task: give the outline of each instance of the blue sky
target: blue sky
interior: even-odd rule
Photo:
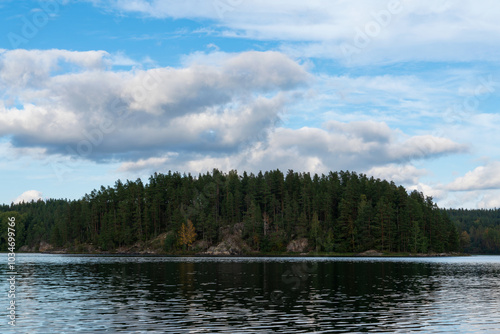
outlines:
[[[0,147],[1,203],[40,198],[79,198],[102,185],[112,187],[117,179],[147,179],[154,172],[180,171],[196,175],[214,169],[255,172],[273,169],[326,173],[331,170],[350,170],[390,180],[433,197],[440,207],[500,208],[500,132],[499,18],[500,4],[493,1],[407,0],[372,1],[196,0],[176,1],[116,0],[79,0],[14,1],[2,0],[0,4]]]

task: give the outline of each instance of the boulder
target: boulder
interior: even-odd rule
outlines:
[[[230,235],[226,237],[218,244],[209,248],[204,254],[209,255],[225,256],[232,255],[240,255],[251,251],[250,247],[237,235]]]
[[[357,256],[372,257],[376,257],[381,256],[384,254],[376,250],[367,250],[367,251],[357,254]]]
[[[307,238],[299,238],[301,239],[292,240],[287,246],[287,252],[302,253],[306,251],[308,246],[308,242]]]
[[[22,253],[26,252],[29,253],[29,252],[33,252],[34,250],[27,245],[22,245],[24,246],[20,247],[18,251]]]
[[[49,244],[44,241],[41,241],[39,245],[39,252],[41,252],[42,253],[51,251],[53,248],[53,246]]]

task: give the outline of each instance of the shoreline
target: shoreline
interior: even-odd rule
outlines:
[[[195,253],[172,253],[150,252],[120,252],[106,251],[84,252],[73,252],[65,250],[53,250],[49,251],[29,252],[17,252],[17,254],[21,253],[26,254],[41,254],[64,255],[81,255],[104,256],[141,257],[203,257],[224,258],[228,257],[237,258],[253,258],[257,257],[276,258],[302,258],[378,258],[412,258],[435,257],[465,257],[475,255],[485,255],[483,254],[471,254],[454,252],[448,253],[404,253],[384,252],[376,253],[372,252],[352,253],[287,253],[271,253],[239,254],[217,254]]]

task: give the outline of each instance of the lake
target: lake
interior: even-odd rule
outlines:
[[[435,258],[246,258],[168,257],[140,257],[77,255],[17,254],[16,307],[16,331],[8,325],[7,310],[9,303],[6,292],[0,295],[0,303],[3,314],[0,327],[2,333],[142,332],[171,333],[341,333],[346,332],[500,333],[500,256],[482,256]],[[4,264],[1,269],[3,291],[10,289],[7,274],[7,255],[3,254]]]

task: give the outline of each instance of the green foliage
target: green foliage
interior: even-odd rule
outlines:
[[[322,233],[320,223],[318,218],[318,214],[315,212],[312,219],[310,231],[310,235],[309,239],[310,243],[316,251],[317,252],[319,252],[321,247],[321,241],[320,243]]]
[[[19,216],[18,244],[36,247],[43,241],[59,246],[92,244],[106,250],[152,239],[165,232],[170,231],[165,242],[165,251],[174,251],[179,239],[176,232],[181,231],[182,239],[181,244],[188,247],[197,239],[209,245],[222,241],[222,232],[242,222],[242,237],[250,247],[256,250],[275,252],[285,251],[289,241],[300,238],[309,238],[309,248],[317,251],[360,252],[372,249],[394,252],[436,252],[456,250],[460,245],[474,249],[485,247],[495,250],[500,241],[500,229],[482,222],[470,223],[467,229],[470,241],[460,234],[464,229],[459,225],[460,233],[445,213],[438,209],[429,197],[415,191],[410,193],[390,182],[347,171],[331,172],[326,175],[311,175],[290,170],[284,173],[278,170],[238,175],[236,171],[225,173],[215,169],[210,173],[200,174],[196,177],[179,173],[153,174],[145,184],[140,180],[122,182],[118,180],[113,187],[96,189],[79,200],[51,200],[0,206],[1,225],[5,231],[6,216],[14,212]],[[1,235],[0,246],[5,247],[5,236]],[[193,222],[188,230],[186,222]]]
[[[334,236],[332,231],[330,230],[329,230],[326,235],[326,236],[323,240],[322,247],[324,251],[329,252],[333,252],[335,247],[334,240]]]
[[[62,247],[63,243],[63,242],[60,230],[58,225],[54,225],[51,232],[51,244],[57,247]]]
[[[0,226],[1,230],[0,239],[0,251],[7,251],[9,242],[8,237],[9,227],[11,227],[10,231],[15,230],[14,237],[15,245],[15,249],[18,250],[25,242],[25,228],[26,214],[21,214],[17,211],[8,211],[4,212],[0,212]],[[15,218],[15,224],[12,228],[9,224],[9,218]]]
[[[500,254],[500,209],[492,209],[488,210],[482,209],[475,210],[459,209],[442,210],[450,219],[456,227],[457,233],[449,235],[450,243],[454,243],[458,244],[461,251],[477,254]]]
[[[175,245],[176,247],[177,240],[176,236],[174,232],[170,231],[171,232],[168,232],[165,239],[165,243],[164,248],[165,246],[165,251],[170,252],[175,250]]]

